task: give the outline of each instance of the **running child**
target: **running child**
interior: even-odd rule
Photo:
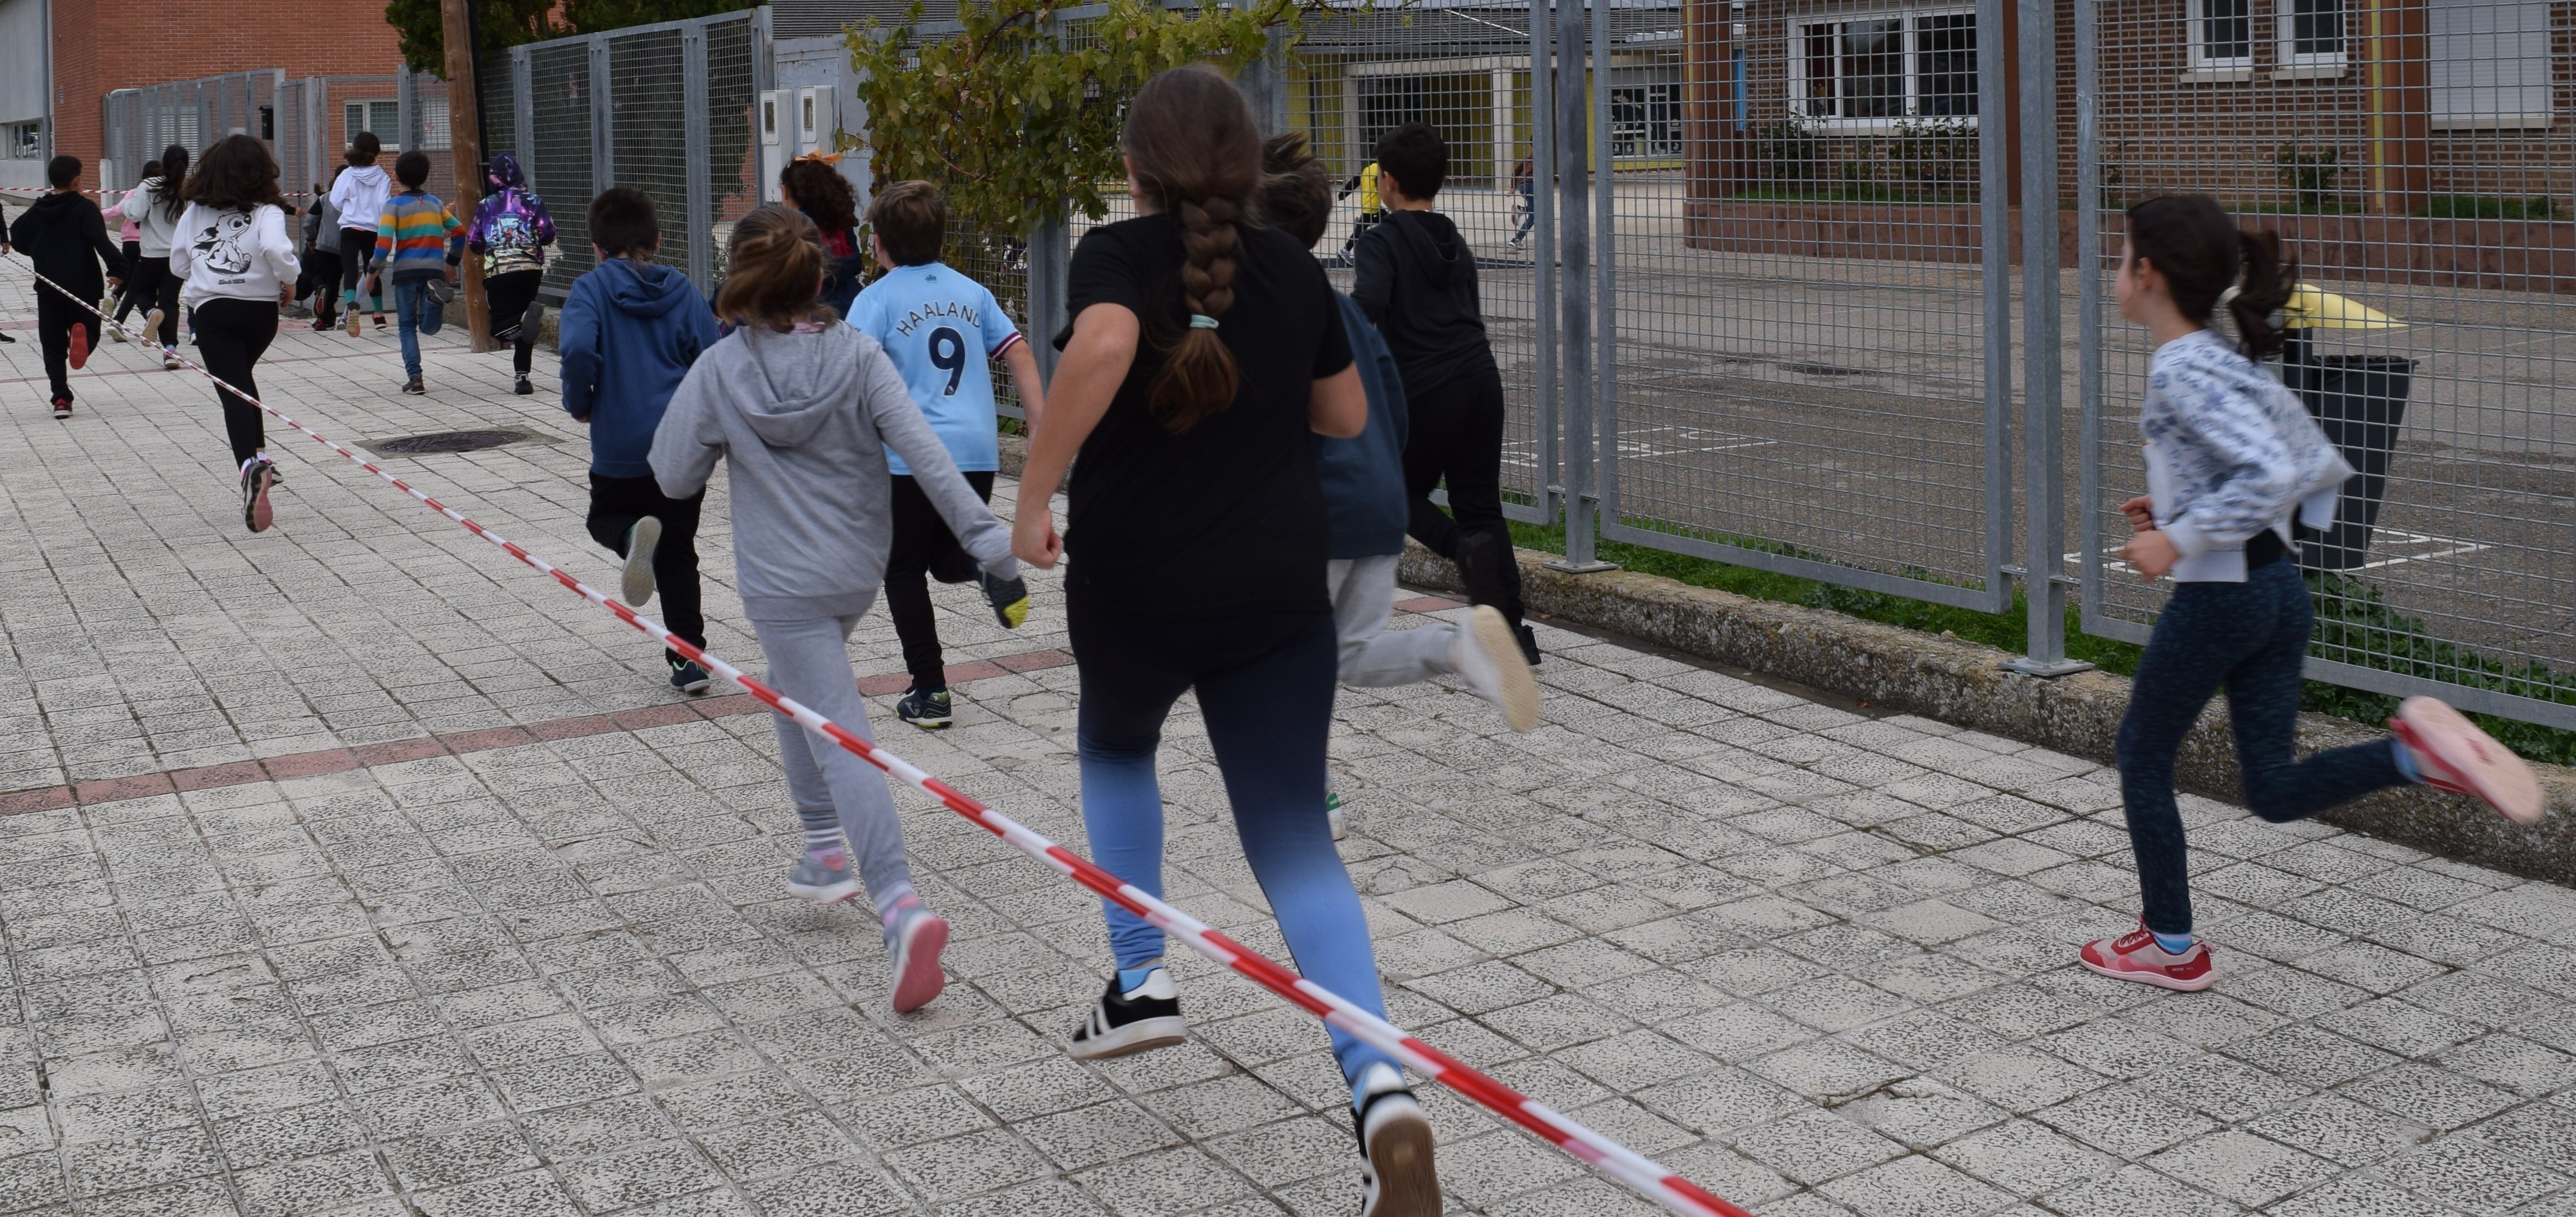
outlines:
[[[1315,437],[1316,460],[1332,529],[1327,578],[1339,639],[1339,682],[1358,687],[1387,687],[1419,682],[1440,674],[1459,674],[1473,691],[1500,708],[1513,731],[1532,730],[1538,719],[1538,688],[1509,625],[1492,606],[1476,605],[1463,625],[1388,631],[1408,516],[1402,456],[1407,425],[1406,392],[1386,344],[1349,296],[1334,292],[1369,401],[1369,427],[1356,438]],[[1329,184],[1300,132],[1272,136],[1265,147],[1265,179],[1260,202],[1264,221],[1311,247],[1321,240],[1329,226]]]
[[[445,203],[424,189],[432,165],[426,152],[415,150],[400,154],[394,172],[401,188],[386,199],[378,225],[375,252],[379,275],[392,281],[405,379],[399,390],[408,395],[424,394],[419,336],[437,334],[443,326],[445,304],[454,298],[453,267],[462,259],[461,223]]]
[[[385,202],[392,192],[392,184],[376,162],[381,154],[381,142],[373,132],[360,131],[343,154],[344,166],[332,185],[328,200],[338,216],[341,282],[349,334],[354,337],[362,334],[356,303],[363,283],[371,299],[374,327],[380,335],[387,327],[382,286],[374,277],[378,230]]]
[[[652,261],[659,247],[658,215],[650,198],[632,187],[614,187],[593,198],[586,215],[597,264],[574,283],[559,320],[561,400],[568,414],[591,429],[590,504],[585,525],[595,540],[624,559],[621,593],[627,604],[640,607],[659,590],[664,600],[663,623],[682,639],[702,649],[706,644],[695,538],[704,495],[666,496],[655,481],[649,454],[670,400],[693,364],[721,336],[708,304],[684,273]],[[689,695],[704,693],[712,682],[703,667],[666,647],[671,687]]]
[[[2177,749],[2214,692],[2226,688],[2247,807],[2267,822],[2297,821],[2384,788],[2415,782],[2479,798],[2517,824],[2536,821],[2546,808],[2530,767],[2451,707],[2433,697],[2408,697],[2390,723],[2394,739],[2344,747],[2294,761],[2294,738],[2313,612],[2309,589],[2291,558],[2293,519],[2321,528],[2333,518],[2338,489],[2353,472],[2294,395],[2253,362],[2279,348],[2283,335],[2268,322],[2296,285],[2296,262],[2284,267],[2274,233],[2247,234],[2208,196],[2166,196],[2130,208],[2115,294],[2123,317],[2147,329],[2155,345],[2141,416],[2150,493],[2122,504],[2135,533],[2121,557],[2149,581],[2171,574],[2177,583],[2138,665],[2116,746],[2125,813],[2140,876],[2143,911],[2137,931],[2083,946],[2082,966],[2105,976],[2188,992],[2215,983],[2210,947],[2194,937],[2184,833],[2172,784]],[[2223,298],[2241,337],[2231,344],[2209,328]]]
[[[263,143],[247,134],[226,135],[209,149],[185,187],[188,203],[180,218],[170,260],[172,274],[184,282],[183,296],[195,319],[200,357],[207,371],[241,392],[218,387],[217,395],[240,478],[244,524],[253,532],[265,531],[273,521],[269,493],[277,478],[264,446],[264,413],[242,394],[257,397],[254,366],[279,331],[280,306],[288,299],[299,268],[277,184],[277,166]]]
[[[1411,121],[1390,132],[1377,143],[1377,189],[1386,207],[1385,219],[1356,239],[1353,298],[1381,331],[1403,374],[1410,418],[1404,457],[1410,502],[1409,532],[1429,549],[1454,563],[1471,602],[1495,608],[1515,632],[1528,664],[1541,662],[1535,636],[1523,622],[1522,584],[1500,498],[1500,457],[1506,405],[1481,313],[1474,253],[1451,220],[1432,209],[1446,176],[1448,154],[1442,137],[1427,123]],[[1428,497],[1445,482],[1450,508],[1446,513]]]
[[[783,203],[804,213],[815,224],[826,259],[826,274],[821,299],[839,315],[847,318],[864,283],[869,262],[868,251],[859,244],[856,196],[850,184],[826,158],[810,153],[789,163],[781,172],[780,187]]]
[[[129,341],[122,327],[134,308],[136,297],[132,272],[139,264],[141,256],[139,225],[133,219],[124,217],[118,209],[110,208],[119,227],[119,247],[129,271],[124,283],[115,291],[116,303],[114,319],[119,325],[106,328],[105,335],[111,342],[124,343]],[[149,161],[142,166],[140,178],[159,176],[161,168],[159,161]],[[134,193],[130,190],[119,196],[119,203]]]
[[[972,493],[878,346],[815,301],[825,261],[811,221],[794,209],[775,205],[758,208],[735,225],[717,309],[736,329],[705,352],[680,385],[650,447],[651,466],[665,496],[695,500],[719,459],[728,463],[739,589],[777,689],[865,739],[868,713],[848,656],[847,638],[874,598],[892,536],[885,451],[891,446],[919,470],[923,490],[983,569],[986,592],[1006,626],[1017,626],[1028,600],[1004,528]],[[941,992],[947,923],[927,909],[913,889],[892,794],[881,771],[781,714],[776,721],[783,765],[807,847],[787,882],[791,895],[826,903],[849,899],[863,886],[880,919],[894,979],[891,1005],[898,1014],[917,1009]]]
[[[177,371],[183,366],[177,355],[177,333],[180,303],[180,281],[170,271],[171,248],[178,219],[185,204],[182,193],[190,162],[190,151],[182,144],[167,145],[159,161],[160,173],[144,178],[121,198],[111,214],[136,225],[139,256],[128,291],[146,310],[143,332],[156,337],[162,349],[164,370]]]
[[[1090,229],[1073,255],[1068,294],[1072,319],[1044,420],[1034,434],[1013,528],[1015,552],[1042,568],[1073,558],[1064,586],[1080,686],[1077,738],[1084,819],[1093,859],[1131,885],[1162,892],[1163,805],[1154,762],[1163,723],[1178,697],[1192,690],[1218,759],[1244,853],[1302,974],[1373,1013],[1383,1009],[1379,977],[1362,908],[1331,839],[1325,811],[1326,746],[1336,679],[1335,629],[1325,575],[1331,537],[1311,436],[1358,437],[1368,424],[1368,403],[1329,282],[1315,257],[1286,233],[1255,223],[1262,143],[1251,108],[1224,75],[1202,65],[1160,73],[1133,98],[1122,137],[1138,218]],[[1393,1058],[1338,1029],[1329,1029],[1361,1148],[1365,1217],[1435,1217],[1442,1209],[1430,1127]],[[1158,929],[1112,904],[1105,908],[1116,971],[1069,1048],[1079,1058],[1107,1057],[1178,1043],[1187,1037]],[[1047,507],[1078,451],[1067,536],[1058,538]]]
[[[875,197],[868,210],[872,251],[883,274],[856,297],[848,320],[877,343],[894,365],[923,414],[979,498],[988,503],[999,464],[997,413],[988,364],[999,359],[1007,364],[1032,429],[1044,411],[1043,388],[1033,355],[1009,316],[985,287],[940,262],[947,218],[944,197],[931,182],[897,181]],[[899,454],[889,454],[893,540],[885,577],[885,600],[899,637],[911,687],[896,705],[899,719],[923,729],[945,729],[954,719],[927,579],[957,584],[974,578],[975,567]]]
[[[49,382],[53,418],[70,419],[74,400],[67,372],[84,366],[97,341],[100,320],[83,306],[103,296],[110,285],[121,286],[128,272],[125,260],[109,239],[100,209],[78,189],[83,163],[76,157],[58,154],[47,163],[49,190],[11,223],[7,242],[30,259],[33,269],[72,295],[39,285],[36,294],[40,347]]]
[[[309,300],[313,316],[311,330],[322,333],[335,327],[340,276],[337,240],[339,229],[337,214],[327,199],[327,183],[316,182],[312,185],[311,200],[300,223],[303,246],[299,256],[302,266],[297,285],[299,298]]]
[[[541,312],[536,293],[542,284],[547,248],[557,242],[556,226],[542,199],[529,187],[523,169],[509,153],[493,155],[486,172],[487,196],[482,200],[466,233],[466,247],[483,258],[483,284],[487,300],[491,338],[513,345],[514,393],[530,396],[536,390],[529,379]]]

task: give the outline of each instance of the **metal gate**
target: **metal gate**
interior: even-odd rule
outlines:
[[[2141,330],[2118,319],[2113,294],[2125,207],[2163,192],[2215,194],[2245,228],[2277,230],[2308,286],[2359,306],[2293,310],[2293,344],[2275,366],[2359,469],[2334,530],[2301,538],[2319,620],[2307,667],[2310,677],[2384,694],[2433,694],[2467,708],[2564,728],[2576,727],[2576,440],[2576,240],[2568,117],[2552,81],[2550,6],[2540,0],[2437,0],[2419,5],[2328,6],[2276,24],[2213,1],[2186,24],[2164,10],[2075,0],[2079,144],[2075,189],[2082,478],[2079,552],[2086,632],[2142,642],[2165,595],[2120,567],[2115,551],[2128,534],[2116,505],[2145,487],[2135,418],[2151,353]]]

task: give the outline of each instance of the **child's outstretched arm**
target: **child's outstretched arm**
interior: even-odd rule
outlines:
[[[1023,411],[1024,428],[1033,435],[1045,410],[1045,387],[1032,351],[1026,341],[1013,343],[1004,353],[1003,359],[1011,377]]]

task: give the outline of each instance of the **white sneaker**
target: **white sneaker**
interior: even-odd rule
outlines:
[[[1472,691],[1500,708],[1509,727],[1516,732],[1530,732],[1539,722],[1539,693],[1531,669],[1507,620],[1492,606],[1480,605],[1472,607],[1469,618],[1457,631],[1451,650],[1451,660]]]
[[[649,601],[657,589],[653,565],[655,553],[662,531],[662,522],[656,517],[647,515],[640,518],[630,527],[627,550],[621,570],[621,593],[628,607],[641,607]]]
[[[1373,1065],[1363,1076],[1353,1101],[1356,1111],[1355,1128],[1363,1157],[1363,1217],[1440,1217],[1443,1201],[1434,1163],[1434,1137],[1427,1119],[1399,1072],[1383,1064]]]

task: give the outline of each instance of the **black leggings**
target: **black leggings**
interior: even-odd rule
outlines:
[[[364,277],[375,266],[377,233],[372,229],[342,228],[340,235],[341,284],[343,292],[349,294],[354,309],[355,295]],[[373,312],[382,314],[385,294],[380,283],[372,296]]]
[[[523,319],[542,282],[543,269],[528,269],[487,276],[484,280],[491,337],[496,341],[513,343],[513,369],[523,378],[531,370],[535,331],[523,325]]]
[[[87,309],[50,291],[42,291],[37,294],[39,340],[52,399],[67,401],[73,397],[69,384],[68,353],[73,328],[87,328],[87,341],[94,347],[100,334],[98,321]]]
[[[253,374],[255,365],[278,333],[279,307],[274,301],[218,298],[205,301],[195,311],[199,356],[209,373],[255,397],[258,393]],[[237,467],[265,447],[263,412],[244,398],[220,387],[217,394],[223,409],[227,433]]]
[[[1498,372],[1491,368],[1458,374],[1419,390],[1407,388],[1408,434],[1403,458],[1409,502],[1408,532],[1425,546],[1458,564],[1462,580],[1472,602],[1492,606],[1516,627],[1522,621],[1523,605],[1518,569],[1500,499],[1499,468],[1505,408]],[[1428,496],[1445,481],[1449,509],[1445,514]]]
[[[337,252],[318,243],[308,248],[305,271],[310,278],[309,297],[316,319],[327,326],[337,315],[340,296],[341,260]]]
[[[132,265],[133,274],[125,286],[128,299],[139,302],[147,309],[158,308],[163,316],[156,340],[165,348],[177,346],[180,281],[170,273],[168,256],[138,257]]]
[[[115,320],[121,323],[127,319],[137,297],[134,281],[130,277],[122,285],[117,293],[117,304],[114,314]],[[138,241],[124,241],[121,250],[130,276],[141,263],[140,246]]]
[[[943,647],[939,639],[927,581],[932,576],[951,583],[973,578],[977,568],[912,476],[892,476],[891,503],[892,539],[882,592],[900,641],[906,667],[916,688],[931,691],[946,690]],[[964,472],[963,477],[988,504],[995,474],[988,471]]]

